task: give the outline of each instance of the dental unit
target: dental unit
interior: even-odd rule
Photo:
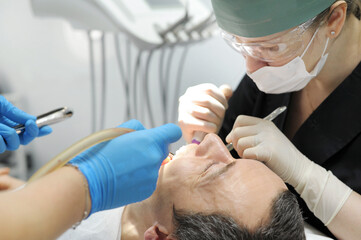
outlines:
[[[106,38],[110,33],[113,37],[117,64],[125,92],[125,120],[135,118],[143,122],[149,120],[149,127],[155,127],[154,107],[162,106],[163,123],[174,122],[176,119],[167,119],[176,115],[174,112],[177,107],[182,74],[189,48],[193,44],[209,39],[219,34],[214,15],[212,10],[204,4],[202,0],[80,0],[76,1],[70,0],[31,0],[32,9],[35,16],[40,17],[62,18],[69,22],[74,29],[84,30],[88,34],[89,48],[91,104],[92,133],[104,129],[105,115],[107,76]],[[154,82],[160,83],[161,105],[155,102],[150,96]],[[159,62],[158,79],[151,79],[149,66],[155,62]],[[168,82],[172,71],[176,72],[174,88]],[[98,97],[96,88],[97,80],[101,81],[102,88]],[[183,50],[179,57],[176,61],[174,52],[179,49]],[[95,54],[100,49],[99,65]],[[98,120],[96,116],[102,116]],[[99,71],[100,75],[95,74]]]

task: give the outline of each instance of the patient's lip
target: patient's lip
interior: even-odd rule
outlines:
[[[163,166],[164,165],[170,162],[171,161],[172,161],[174,155],[171,153],[169,153],[168,157],[163,161],[161,165]]]

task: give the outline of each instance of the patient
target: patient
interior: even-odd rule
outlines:
[[[125,207],[97,213],[86,220],[75,230],[69,230],[58,239],[130,239],[188,239],[192,240],[235,239],[305,239],[303,220],[296,199],[287,189],[283,181],[263,164],[255,160],[234,159],[230,154],[220,139],[215,134],[208,134],[200,145],[191,144],[181,148],[172,161],[161,168],[156,190],[151,197],[141,202],[129,205]]]
[[[156,190],[151,197],[144,201],[126,206],[120,221],[121,210],[117,209],[95,214],[81,224],[78,229],[69,231],[59,239],[121,239],[155,239],[192,239],[196,240],[227,239],[305,239],[303,221],[296,199],[287,189],[283,181],[263,164],[257,161],[240,159],[235,160],[230,154],[220,139],[215,134],[208,134],[200,145],[190,144],[178,150],[173,160],[161,168]]]

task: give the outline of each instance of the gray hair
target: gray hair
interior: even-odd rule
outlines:
[[[296,197],[288,190],[279,194],[273,202],[270,215],[271,219],[266,225],[258,227],[256,230],[251,230],[244,226],[238,225],[231,217],[216,213],[208,215],[199,213],[190,213],[185,211],[173,209],[174,214],[173,221],[175,226],[175,230],[172,235],[174,237],[179,240],[263,240],[287,240],[291,239],[296,240],[305,240],[304,225],[302,215]]]

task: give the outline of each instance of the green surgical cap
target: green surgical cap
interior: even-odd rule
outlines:
[[[219,27],[230,33],[244,37],[252,38],[265,36],[286,30],[301,24],[314,17],[332,5],[336,0],[212,0],[212,4]]]

